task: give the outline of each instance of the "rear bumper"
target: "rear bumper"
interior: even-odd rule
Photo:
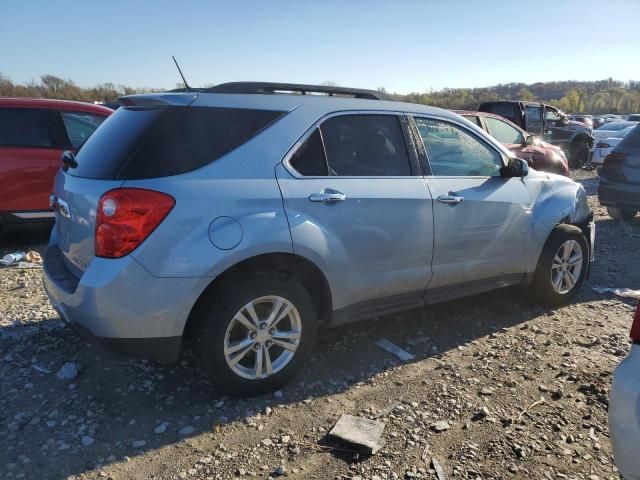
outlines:
[[[625,480],[640,480],[640,457],[637,452],[640,444],[640,345],[632,345],[630,355],[619,364],[614,373],[612,386],[610,394],[608,415],[609,429],[615,463]]]
[[[166,361],[175,360],[179,355],[183,330],[192,307],[210,279],[196,278],[158,278],[151,275],[130,256],[119,259],[94,258],[80,279],[76,279],[66,267],[57,245],[50,245],[45,254],[44,267],[44,286],[51,303],[63,319],[74,327],[85,339],[99,343],[111,349],[133,355]]]
[[[614,206],[640,209],[640,185],[635,185],[609,182],[605,178],[601,177],[598,189],[598,198],[600,203],[605,206]]]

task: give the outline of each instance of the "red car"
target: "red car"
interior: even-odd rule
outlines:
[[[113,111],[103,106],[70,101],[28,98],[0,98],[0,227],[13,224],[28,223],[52,219],[54,215],[49,206],[49,196],[52,190],[54,177],[61,165],[61,153],[66,150],[77,150]]]
[[[537,170],[569,176],[569,170],[567,158],[561,148],[541,140],[522,129],[503,117],[489,113],[474,111],[464,111],[456,110],[455,112],[469,120],[487,132],[513,152],[517,157],[527,161],[531,167]]]

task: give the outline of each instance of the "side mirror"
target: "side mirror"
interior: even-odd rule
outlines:
[[[528,135],[525,140],[525,144],[531,146],[535,146],[536,144],[536,137],[533,135]]]
[[[529,172],[529,167],[528,163],[524,160],[517,158],[510,158],[508,164],[500,169],[500,173],[502,177],[507,178],[521,178],[527,176]]]

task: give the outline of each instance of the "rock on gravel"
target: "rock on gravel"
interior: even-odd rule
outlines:
[[[56,374],[57,377],[62,380],[70,380],[76,378],[79,372],[79,365],[74,362],[66,362],[60,369]]]

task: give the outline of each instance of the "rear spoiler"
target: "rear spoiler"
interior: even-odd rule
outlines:
[[[195,101],[198,96],[198,92],[190,92],[186,93],[166,93],[148,94],[128,95],[119,98],[118,101],[121,106],[135,106],[146,107],[167,106],[171,105],[176,106],[189,106]]]

